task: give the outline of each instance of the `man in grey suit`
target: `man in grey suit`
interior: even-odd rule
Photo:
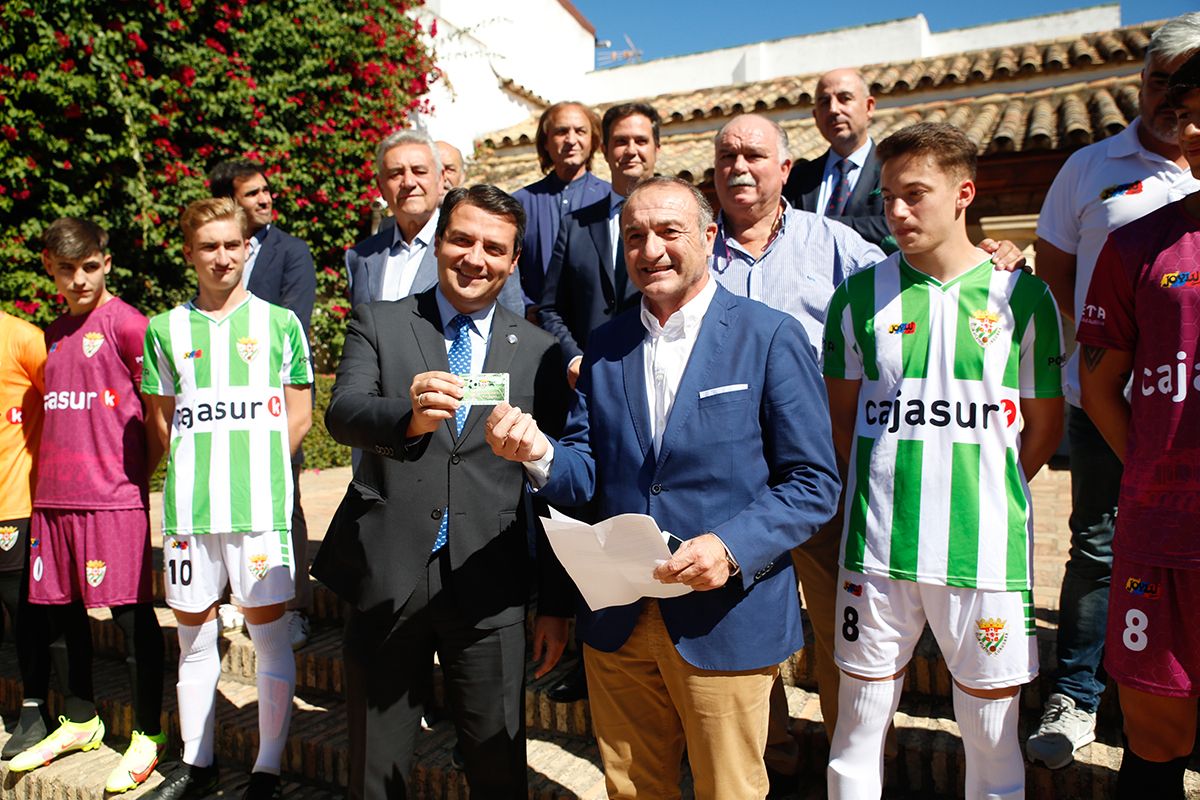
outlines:
[[[382,226],[380,231],[348,249],[345,256],[352,306],[376,300],[396,300],[428,290],[437,283],[437,264],[433,243],[439,217],[439,205],[442,195],[443,168],[435,142],[424,131],[398,130],[382,140],[376,150],[377,185],[392,214],[395,224]],[[517,280],[507,282],[499,299],[501,305],[519,314],[524,315],[524,305],[518,276]]]
[[[823,75],[817,83],[813,113],[816,126],[831,148],[816,159],[797,161],[793,166],[783,194],[795,208],[822,215],[848,226],[870,243],[882,246],[887,253],[895,249],[884,216],[882,197],[879,186],[880,166],[875,154],[875,146],[869,135],[869,126],[874,112],[875,102],[861,73],[854,69],[836,69]]]
[[[210,190],[214,197],[230,197],[244,209],[249,225],[249,248],[243,275],[244,286],[252,294],[273,304],[290,309],[295,313],[308,334],[316,292],[316,277],[313,257],[307,243],[283,231],[274,222],[273,195],[262,166],[245,159],[232,159],[217,164],[209,174]],[[311,591],[308,569],[306,521],[300,499],[299,477],[304,461],[303,450],[299,449],[293,459],[294,499],[292,521],[293,546],[295,561],[295,596],[287,605],[289,636],[293,649],[299,649],[307,643],[310,630],[307,614],[311,604]]]
[[[496,457],[486,442],[484,422],[492,405],[465,406],[462,374],[507,373],[510,402],[533,413],[539,424],[559,431],[565,419],[567,396],[560,345],[555,339],[496,303],[503,284],[513,282],[525,216],[519,202],[491,185],[451,190],[435,235],[439,277],[435,288],[397,302],[373,302],[355,307],[325,423],[334,439],[362,450],[362,458],[313,565],[313,573],[349,605],[344,643],[350,754],[350,798],[404,799],[421,710],[430,683],[434,651],[438,654],[472,796],[509,799],[527,797],[524,697],[525,619],[533,525],[522,466]],[[573,587],[543,538],[537,550],[538,612],[532,647],[539,677],[555,665],[562,652],[575,600]]]

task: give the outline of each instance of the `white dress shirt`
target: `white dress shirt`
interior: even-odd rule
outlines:
[[[243,271],[242,279],[243,287],[248,287],[249,281],[257,259],[262,247],[262,242],[266,237],[270,228],[270,223],[262,228],[248,239],[248,249]]]
[[[815,212],[819,215],[825,215],[838,173],[838,163],[844,159],[831,149],[826,160],[817,200]],[[847,197],[852,194],[863,171],[863,167],[873,145],[872,141],[868,138],[867,142],[858,149],[845,158],[856,166],[846,173],[846,179],[849,185],[847,192]]]
[[[385,263],[385,269],[381,289],[381,300],[399,300],[411,294],[414,279],[428,247],[432,247],[439,214],[438,209],[410,242],[404,240],[399,224],[394,227],[393,244]]]

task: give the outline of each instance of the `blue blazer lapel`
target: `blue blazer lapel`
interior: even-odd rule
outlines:
[[[630,313],[628,335],[633,340],[626,345],[625,353],[621,360],[625,390],[632,425],[637,436],[643,455],[653,450],[653,440],[650,434],[649,410],[645,382],[644,351],[645,332],[637,313]]]
[[[672,447],[698,404],[700,391],[707,385],[711,369],[729,338],[728,334],[736,316],[736,298],[719,286],[712,302],[702,322],[697,341],[693,348],[678,388],[662,437],[662,446],[657,458],[656,467],[660,469],[670,454]]]

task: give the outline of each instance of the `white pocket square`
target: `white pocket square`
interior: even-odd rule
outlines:
[[[699,391],[699,398],[702,399],[713,396],[729,393],[748,390],[749,386],[745,383],[731,384]]]

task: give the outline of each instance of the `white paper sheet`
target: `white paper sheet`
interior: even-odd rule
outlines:
[[[625,514],[610,518],[594,525],[587,525],[551,509],[551,517],[542,519],[545,530],[556,555],[579,589],[585,601],[593,611],[612,606],[626,605],[645,597],[663,598],[680,596],[692,592],[691,588],[683,584],[663,584],[652,576],[654,569],[671,555],[665,537],[652,517],[640,514]]]

